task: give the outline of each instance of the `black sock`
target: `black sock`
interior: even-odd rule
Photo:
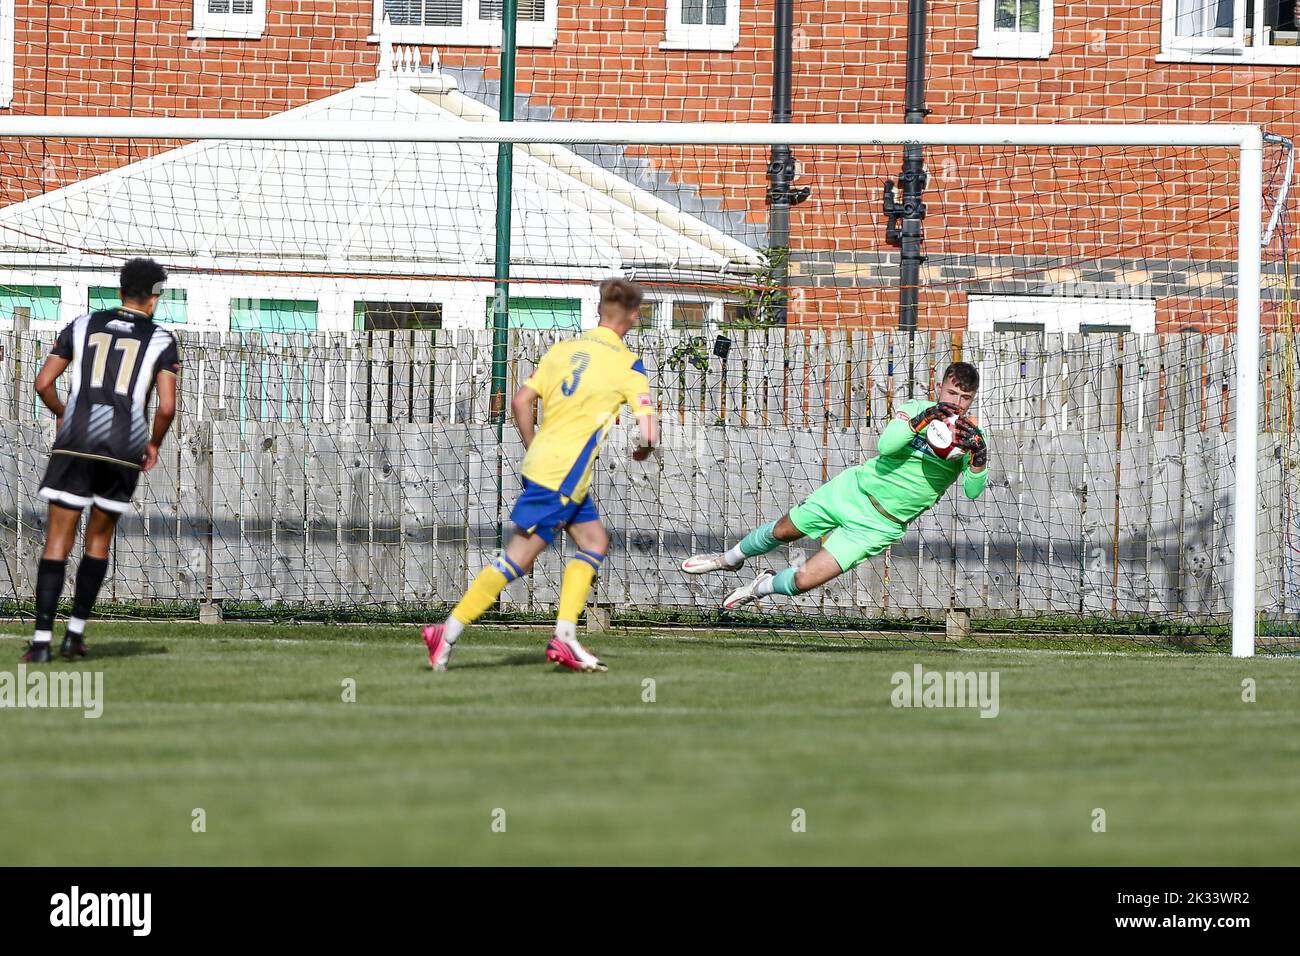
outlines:
[[[83,622],[90,617],[107,572],[108,562],[107,558],[95,558],[84,555],[79,565],[75,581],[74,599],[71,617]]]
[[[43,559],[38,563],[36,589],[36,631],[50,631],[53,627],[58,604],[64,585],[67,562]]]

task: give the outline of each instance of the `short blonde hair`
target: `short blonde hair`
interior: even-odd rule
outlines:
[[[609,278],[600,283],[600,306],[602,310],[606,305],[615,306],[627,311],[634,311],[640,308],[643,298],[642,289],[635,283],[629,280],[621,278]]]

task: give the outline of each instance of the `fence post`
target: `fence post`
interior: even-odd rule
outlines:
[[[971,615],[969,609],[952,607],[947,610],[945,621],[945,639],[951,641],[959,641],[968,638],[971,630]]]
[[[599,604],[592,602],[585,610],[585,622],[586,632],[591,635],[605,633],[611,629],[611,607],[607,604]]]
[[[30,332],[30,307],[15,307],[13,313],[13,327],[14,331],[12,367],[13,372],[12,393],[12,418],[16,421],[20,420],[23,403],[24,384],[23,379],[24,362],[23,333]]]

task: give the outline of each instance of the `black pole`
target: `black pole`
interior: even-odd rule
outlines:
[[[766,198],[770,206],[769,227],[769,267],[771,274],[770,317],[773,324],[785,324],[788,316],[790,209],[808,197],[810,189],[793,189],[795,163],[789,145],[773,145],[768,170],[769,186]],[[793,0],[775,0],[774,22],[773,123],[790,123],[792,119],[793,23]]]
[[[900,248],[900,293],[899,330],[915,331],[917,326],[920,273],[922,261],[922,222],[926,212],[923,196],[927,178],[924,167],[922,146],[917,145],[904,146],[904,161],[899,180],[902,202],[894,202],[894,183],[886,182],[885,211],[890,218],[886,233],[887,242]],[[923,123],[929,111],[925,107],[926,0],[909,0],[904,120],[906,124]]]

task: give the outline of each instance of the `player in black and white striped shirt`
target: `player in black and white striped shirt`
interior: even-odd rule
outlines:
[[[66,560],[74,541],[82,509],[90,507],[85,536],[85,552],[77,571],[73,608],[60,653],[67,659],[85,655],[84,628],[106,574],[108,553],[117,520],[129,508],[140,474],[157,464],[159,447],[173,420],[180,359],[174,335],[151,320],[168,276],[161,266],[149,259],[131,259],[120,272],[121,306],[80,316],[62,330],[35,382],[35,390],[58,421],[51,458],[38,495],[49,503],[48,537],[37,572],[35,636],[23,659],[32,662],[48,662],[55,612],[64,585]],[[55,382],[67,371],[70,390],[66,404],[59,397]],[[150,427],[147,411],[156,388],[158,404]]]

